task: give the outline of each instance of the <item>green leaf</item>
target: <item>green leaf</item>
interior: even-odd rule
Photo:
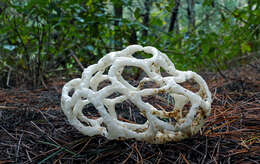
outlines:
[[[134,13],[135,18],[137,19],[141,16],[140,12],[140,8],[137,8]]]
[[[171,12],[172,8],[170,6],[166,6],[165,9],[169,12]]]
[[[245,42],[241,44],[241,49],[242,53],[249,52],[251,51],[251,48],[249,44]]]
[[[204,6],[208,6],[212,4],[213,0],[204,0],[203,5]]]

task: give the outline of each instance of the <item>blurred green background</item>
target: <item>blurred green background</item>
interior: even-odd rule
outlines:
[[[39,86],[43,80],[62,72],[66,75],[80,73],[81,69],[74,58],[77,57],[84,67],[92,64],[111,51],[120,50],[131,44],[139,44],[145,46],[153,46],[166,53],[175,64],[178,69],[184,70],[191,69],[197,71],[217,71],[246,62],[254,57],[259,57],[260,43],[260,0],[254,0],[160,0],[67,0],[0,0],[0,87],[14,86],[27,81],[34,87]]]

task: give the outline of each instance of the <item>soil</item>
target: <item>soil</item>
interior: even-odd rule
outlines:
[[[24,87],[8,89],[0,89],[0,164],[9,163],[185,163],[189,164],[196,163],[260,163],[260,67],[259,61],[240,67],[221,72],[227,77],[223,77],[215,73],[200,73],[206,80],[213,95],[212,112],[205,125],[197,135],[179,142],[170,142],[158,145],[134,140],[126,140],[122,141],[110,140],[100,136],[88,137],[80,133],[72,126],[68,122],[60,107],[60,98],[62,86],[65,84],[65,80],[57,79],[46,82],[48,89],[42,88],[31,90]],[[132,121],[142,122],[141,115]],[[155,99],[151,98],[146,101],[152,101]],[[125,104],[121,107],[128,106],[132,106]]]

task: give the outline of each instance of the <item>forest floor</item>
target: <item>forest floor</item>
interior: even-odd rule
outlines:
[[[40,88],[41,89],[30,90],[23,87],[8,89],[0,89],[0,164],[9,163],[152,163],[184,163],[188,164],[197,163],[260,163],[260,64],[258,60],[250,64],[224,71],[223,72],[226,78],[217,74],[209,73],[201,74],[206,80],[213,95],[212,112],[205,125],[199,134],[179,142],[171,142],[164,144],[149,144],[145,142],[130,140],[123,141],[109,140],[100,136],[89,137],[81,134],[72,126],[68,122],[60,107],[60,98],[62,86],[66,83],[64,80],[51,81],[47,83],[48,89]]]

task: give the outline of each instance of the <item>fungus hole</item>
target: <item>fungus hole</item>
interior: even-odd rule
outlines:
[[[161,87],[156,83],[152,81],[147,81],[139,83],[138,88],[139,86],[139,89],[156,88],[157,88]]]
[[[122,77],[131,85],[135,87],[137,87],[142,79],[145,77],[147,77],[147,75],[141,68],[132,66],[125,66],[123,71],[122,73]]]
[[[84,120],[80,118],[79,117],[80,122],[85,126],[90,126],[92,125],[88,122],[87,122]]]
[[[133,54],[133,58],[134,57],[138,59],[142,59],[154,57],[152,56],[154,55],[143,52],[137,52]]]
[[[113,93],[106,98],[110,99],[113,99],[122,95],[122,94],[118,92],[115,92]]]
[[[99,71],[97,71],[95,72],[90,76],[94,77],[97,73]]]
[[[81,99],[82,100],[87,100],[87,97],[82,96]]]
[[[161,120],[162,121],[174,124],[177,122],[173,116],[173,118],[169,117],[171,118],[161,118],[157,116],[157,118]]]
[[[136,105],[135,105],[131,102],[127,100],[117,104],[116,103],[115,108],[117,115],[118,120],[125,122],[132,123],[140,124],[144,124],[147,120],[145,116],[140,112]]]
[[[174,124],[178,121],[175,120],[177,119],[179,114],[177,110],[174,110],[175,103],[175,99],[174,98],[170,93],[166,92],[162,92],[154,95],[144,96],[143,95],[142,100],[145,102],[147,102],[157,109],[159,111],[163,111],[161,116],[160,113],[155,111],[153,114],[158,116],[156,117],[162,121],[167,122]]]
[[[104,73],[103,74],[107,75],[109,70],[111,66],[111,65],[107,67],[106,66]]]
[[[102,121],[101,126],[107,128],[107,125],[103,122]]]
[[[182,110],[182,117],[186,117],[186,116],[189,112],[192,105],[190,102],[190,101],[186,104],[185,104]]]
[[[143,96],[142,99],[144,102],[147,102],[152,105],[158,110],[169,112],[171,112],[173,110],[175,102],[174,98],[169,93],[165,92],[163,93],[159,93],[155,95]]]
[[[193,79],[189,79],[189,80],[184,81],[186,82],[180,83],[180,85],[189,90],[195,93],[199,91],[200,87],[198,83],[194,80]]]
[[[194,118],[192,125],[195,126],[199,125],[201,120],[205,120],[206,118],[205,112],[204,112],[202,108],[199,108]]]
[[[73,87],[68,93],[68,94],[71,98],[73,94],[74,94],[75,90]]]
[[[160,70],[162,77],[166,77],[171,76],[166,70],[161,67],[160,66]]]
[[[111,81],[109,80],[105,80],[103,81],[98,84],[97,91],[98,91],[105,87],[109,85],[111,85]]]
[[[85,105],[82,111],[83,115],[91,119],[97,119],[101,116],[100,115],[98,111],[92,103],[88,103],[90,104]]]

